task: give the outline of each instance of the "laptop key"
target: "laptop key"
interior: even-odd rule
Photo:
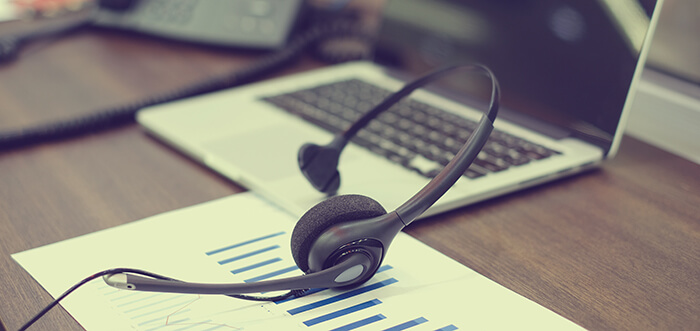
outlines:
[[[443,167],[442,165],[424,157],[420,155],[415,156],[407,165],[410,169],[417,171],[421,174],[427,177],[434,177]]]
[[[464,176],[469,177],[467,178],[473,179],[487,175],[486,174],[484,171],[483,173],[475,170],[471,167],[465,171]]]

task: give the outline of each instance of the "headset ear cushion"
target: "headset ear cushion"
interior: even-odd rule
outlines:
[[[298,221],[293,231],[291,238],[291,251],[294,259],[297,265],[302,271],[307,272],[309,268],[308,263],[308,258],[311,247],[320,234],[328,228],[338,223],[366,219],[386,214],[386,210],[376,201],[368,197],[360,195],[342,195],[332,197],[316,205],[307,211]]]

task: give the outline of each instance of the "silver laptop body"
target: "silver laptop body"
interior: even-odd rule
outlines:
[[[228,178],[263,195],[292,213],[299,215],[326,197],[314,190],[298,169],[297,154],[299,147],[306,142],[325,144],[333,138],[331,133],[264,100],[269,97],[345,80],[358,79],[391,91],[399,89],[405,82],[404,77],[411,77],[443,62],[478,61],[492,68],[501,82],[504,114],[495,121],[496,129],[559,152],[549,157],[474,178],[462,177],[423,217],[447,211],[479,201],[574,174],[597,166],[615,154],[623,134],[625,120],[642,67],[658,14],[659,5],[623,1],[623,9],[637,14],[636,21],[628,22],[615,6],[605,1],[587,2],[583,5],[566,1],[551,1],[547,4],[519,4],[504,13],[488,1],[474,1],[474,6],[458,1],[411,1],[390,1],[385,11],[385,22],[380,33],[377,57],[393,58],[396,54],[381,54],[381,46],[390,51],[400,49],[405,58],[394,61],[406,65],[399,67],[377,62],[355,62],[333,66],[144,109],[138,113],[138,122],[155,136]],[[361,194],[374,198],[388,210],[397,207],[429,181],[426,177],[356,144],[349,144],[340,158],[341,185],[338,194]],[[533,27],[533,33],[551,34],[517,46],[521,49],[538,48],[539,39],[553,39],[562,49],[550,49],[553,57],[540,62],[538,53],[504,55],[502,60],[483,52],[484,58],[464,55],[461,49],[482,47],[503,31],[487,18],[496,13],[517,26],[516,12],[540,22],[543,30]],[[471,92],[447,84],[434,91],[420,90],[410,96],[416,100],[477,122],[485,109],[478,102],[466,102]],[[605,61],[608,51],[600,51],[591,40],[600,34],[601,16],[609,20],[609,29],[618,35],[605,43],[619,42],[619,49],[630,52]],[[535,63],[562,60],[562,64],[550,64],[556,72],[549,74],[537,68],[514,75],[508,69]],[[616,66],[615,61],[625,61],[616,75],[615,88],[607,88],[607,72]],[[587,66],[595,65],[600,62],[600,73],[582,82],[574,73],[592,71]],[[447,29],[434,21],[418,22],[422,16],[443,16]],[[548,94],[564,96],[551,102],[539,102]],[[563,79],[557,75],[578,63],[583,67],[564,74]],[[590,90],[591,94],[575,91],[568,95],[559,88]],[[587,94],[597,108],[587,109]],[[425,51],[428,44],[443,51]],[[539,117],[545,108],[555,113]],[[588,51],[592,60],[580,55]],[[579,54],[568,60],[568,54]],[[637,24],[625,29],[624,24]],[[454,33],[466,29],[464,35]],[[534,101],[523,100],[530,95]],[[464,20],[471,22],[453,25]],[[604,115],[589,114],[599,111]]]

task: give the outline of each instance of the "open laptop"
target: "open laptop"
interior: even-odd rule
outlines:
[[[427,216],[594,168],[615,154],[621,139],[626,118],[658,16],[660,0],[602,0],[592,1],[394,0],[386,4],[375,50],[375,61],[342,64],[144,109],[138,115],[138,122],[152,134],[227,177],[267,197],[292,213],[301,214],[326,196],[315,191],[298,169],[297,151],[306,142],[324,144],[332,140],[332,131],[341,130],[385,95],[400,88],[408,80],[437,67],[456,62],[481,62],[492,69],[500,81],[502,94],[500,114],[494,125],[496,129],[477,161],[451,189],[422,216]],[[490,92],[479,77],[462,74],[447,78],[430,90],[421,90],[371,123],[345,150],[340,159],[341,184],[338,194],[362,194],[373,198],[391,211],[420,189],[449,160],[450,152],[468,136],[470,123],[477,122],[485,109],[484,98]]]

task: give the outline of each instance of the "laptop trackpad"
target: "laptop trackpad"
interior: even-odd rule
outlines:
[[[298,127],[279,125],[231,136],[204,144],[204,148],[208,151],[208,154],[214,155],[243,172],[242,176],[250,176],[266,181],[272,181],[293,176],[301,176],[297,161],[297,154],[299,149],[304,143],[311,142],[321,144],[327,143],[330,139],[328,134],[313,133]]]

